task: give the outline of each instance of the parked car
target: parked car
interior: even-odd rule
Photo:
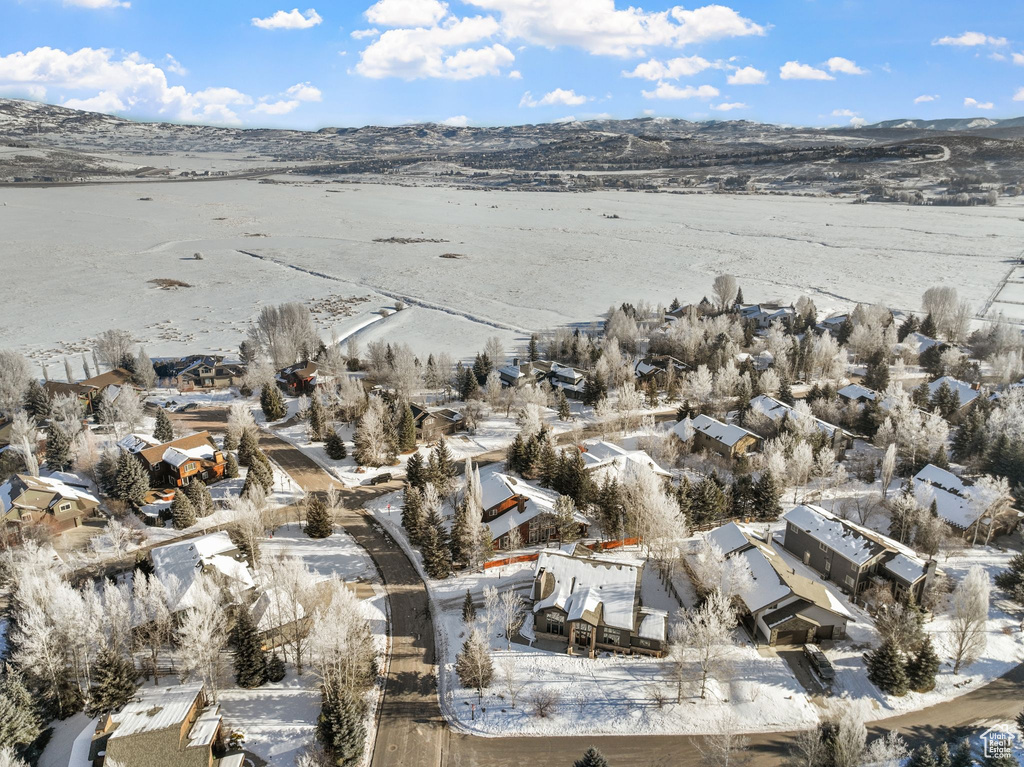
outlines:
[[[382,484],[390,482],[393,478],[391,473],[382,473],[370,478],[366,483],[370,485],[375,485]]]
[[[813,645],[804,645],[803,650],[806,657],[812,669],[815,673],[827,686],[831,686],[835,678],[835,674],[834,669],[827,657],[819,648]]]

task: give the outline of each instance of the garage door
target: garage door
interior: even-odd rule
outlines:
[[[830,625],[831,626],[820,626],[816,631],[816,636],[818,640],[829,640],[833,638],[834,626]]]
[[[802,645],[806,643],[807,634],[806,630],[792,630],[788,631],[779,631],[776,636],[776,645]]]

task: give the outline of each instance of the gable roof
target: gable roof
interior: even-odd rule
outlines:
[[[214,440],[208,431],[203,431],[195,434],[184,436],[169,442],[136,451],[150,466],[166,461],[172,465],[179,466],[186,460],[193,459],[197,460],[213,458],[218,449]]]
[[[958,397],[959,405],[962,408],[974,401],[980,395],[980,391],[973,388],[971,384],[959,380],[951,376],[944,376],[931,382],[928,386],[930,396],[934,396],[943,383],[946,383],[953,392]]]
[[[237,548],[225,530],[193,538],[167,544],[154,548],[150,553],[155,573],[165,585],[173,576],[180,586],[173,611],[183,610],[191,606],[194,598],[192,590],[202,572],[207,568],[212,568],[245,589],[253,587],[254,581],[247,563],[236,558]]]
[[[637,597],[643,570],[643,562],[617,560],[595,557],[575,557],[560,551],[540,553],[535,570],[535,578],[546,572],[554,578],[554,588],[548,596],[535,602],[534,613],[552,606],[565,611],[569,620],[594,621],[585,614],[595,615],[600,607],[601,623],[608,626],[634,631]]]
[[[642,450],[628,450],[616,444],[599,439],[585,440],[580,446],[581,453],[585,468],[590,470],[608,467],[612,467],[622,470],[628,462],[646,466],[661,476],[671,476],[670,472],[666,471],[646,452]]]
[[[846,399],[855,400],[865,399],[875,401],[878,396],[877,392],[860,384],[852,383],[840,388],[837,393],[837,395]]]
[[[54,477],[35,477],[23,474],[18,474],[0,485],[0,504],[3,514],[8,514],[14,507],[42,511],[47,510],[60,500],[65,499],[99,505],[99,500],[81,487],[70,485]],[[45,505],[28,505],[21,500],[26,492],[38,492],[47,496]]]
[[[182,726],[202,693],[203,687],[202,683],[193,683],[157,688],[141,688],[135,696],[118,711],[109,715],[111,722],[114,726],[110,739],[122,738]]]
[[[497,472],[493,472],[481,481],[484,509],[489,509],[514,496],[523,497],[523,508],[513,507],[499,516],[485,523],[489,528],[492,538],[496,540],[507,533],[512,529],[544,514],[553,515],[557,494],[529,483],[524,480]],[[589,520],[581,512],[577,511],[574,518],[582,524],[588,524]]]
[[[747,436],[753,437],[760,442],[761,437],[754,433],[734,424],[726,424],[703,414],[691,420],[691,425],[694,430],[702,433],[721,443],[730,447],[734,446],[743,438]]]
[[[754,546],[735,522],[730,522],[708,532],[705,537],[709,541],[717,546],[721,551],[723,555],[727,557],[737,552]]]
[[[934,499],[938,516],[951,525],[966,530],[982,516],[984,509],[981,505],[975,503],[968,488],[960,478],[950,472],[928,463],[912,480],[915,497],[920,505],[928,509]]]
[[[793,407],[763,393],[751,399],[750,404],[751,409],[763,414],[776,423],[786,418],[795,419],[799,417]],[[823,433],[831,437],[838,431],[843,431],[838,427],[810,414],[810,418],[814,421],[816,428]]]
[[[799,505],[784,514],[782,519],[792,524],[817,541],[823,544],[852,563],[862,565],[886,549],[883,545],[864,536],[858,531],[846,526],[844,522],[820,507],[811,505]]]

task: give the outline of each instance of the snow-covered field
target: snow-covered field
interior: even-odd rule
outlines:
[[[128,185],[0,190],[0,225],[7,280],[20,286],[19,301],[0,304],[0,335],[23,350],[53,362],[105,328],[131,329],[153,355],[236,349],[259,306],[290,300],[314,302],[329,297],[367,299],[349,304],[351,314],[319,314],[323,337],[343,336],[401,297],[411,308],[371,324],[360,336],[410,342],[419,355],[444,349],[464,357],[479,350],[489,335],[499,335],[510,349],[533,330],[597,320],[610,305],[626,301],[696,300],[707,293],[717,272],[735,273],[748,300],[790,299],[807,292],[822,309],[848,307],[852,301],[883,301],[896,309],[918,308],[920,295],[930,284],[954,284],[978,309],[1006,275],[1008,259],[1019,254],[1022,203],[1006,199],[994,208],[902,207],[813,198],[664,195],[611,192],[585,195],[489,192],[363,184],[262,184],[252,180],[185,185]],[[22,307],[45,305],[61,295],[60,323],[43,323]],[[375,243],[374,238],[419,237],[447,242],[409,244]],[[193,287],[163,290],[148,282],[160,278],[179,279]]]

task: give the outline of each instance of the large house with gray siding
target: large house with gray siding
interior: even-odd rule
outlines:
[[[801,504],[781,517],[786,522],[783,543],[785,549],[801,559],[803,563],[856,598],[872,585],[883,583],[889,586],[898,600],[911,599],[919,604],[936,567],[935,560],[923,560],[911,549],[888,537],[846,520],[842,520],[819,506]]]

